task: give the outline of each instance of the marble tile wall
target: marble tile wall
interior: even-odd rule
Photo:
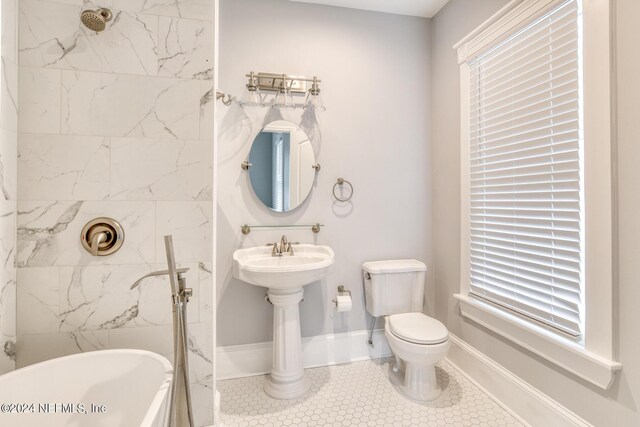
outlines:
[[[212,244],[213,118],[211,112],[213,76],[213,0],[19,0],[17,53],[20,113],[17,122],[17,179],[6,181],[17,195],[17,210],[6,217],[0,210],[0,234],[8,221],[14,221],[18,232],[12,250],[17,268],[17,367],[64,355],[106,348],[139,348],[157,352],[171,359],[172,347],[171,311],[168,282],[163,278],[148,280],[132,291],[129,285],[149,271],[166,268],[163,236],[172,233],[178,265],[191,268],[186,278],[195,295],[189,306],[191,380],[199,426],[211,423],[213,355],[211,350],[212,290]],[[93,257],[82,248],[79,238],[83,224],[100,215],[118,219],[125,231],[124,246],[109,257]],[[83,8],[110,7],[114,18],[99,35],[83,27],[78,18]],[[0,245],[0,260],[4,261],[6,249]]]
[[[16,247],[17,163],[18,78],[17,51],[17,0],[2,0],[1,6],[0,85],[0,375],[15,369],[16,355],[16,269],[15,265]]]

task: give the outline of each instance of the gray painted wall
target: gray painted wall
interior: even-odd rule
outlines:
[[[276,117],[271,108],[242,109],[236,104],[222,110],[217,118],[219,131],[217,248],[218,342],[220,346],[268,341],[272,340],[272,307],[264,301],[265,290],[232,278],[232,254],[235,249],[276,241],[284,233],[296,240],[330,245],[336,253],[335,271],[324,281],[307,286],[300,308],[302,335],[308,336],[367,329],[360,270],[362,261],[398,258],[416,258],[432,265],[429,96],[430,52],[430,23],[425,19],[276,0],[222,0],[220,14],[220,88],[239,97],[245,89],[245,74],[250,70],[320,77],[322,93],[328,110],[317,117],[319,124],[299,109],[283,117],[302,126],[310,135],[318,161],[322,166],[310,196],[294,213],[275,214],[260,204],[249,188],[246,173],[238,166],[247,158],[252,141],[265,122]],[[240,232],[240,224],[311,224],[318,222],[326,225],[317,236],[309,230],[255,230],[245,237]],[[355,192],[351,204],[334,203],[331,189],[339,176],[353,182]],[[331,301],[340,283],[353,291],[353,311],[337,314]],[[433,282],[427,281],[427,299],[433,304]]]
[[[640,125],[638,121],[640,92],[640,51],[637,47],[640,4],[637,0],[616,0],[617,23],[618,131],[618,221],[619,279],[616,311],[618,315],[618,344],[616,349],[624,368],[610,390],[604,392],[594,387],[485,329],[462,318],[453,295],[459,288],[460,171],[459,166],[459,78],[456,54],[452,47],[455,43],[505,4],[507,0],[451,0],[433,19],[432,71],[433,103],[432,126],[435,249],[436,316],[448,326],[449,330],[511,371],[596,426],[640,426],[639,408],[640,402],[640,337],[637,330],[640,320],[640,312],[637,307],[640,296],[640,265],[637,261],[640,256],[640,224],[637,219],[637,213],[640,208],[640,194],[637,190],[640,174],[637,164],[640,160]]]

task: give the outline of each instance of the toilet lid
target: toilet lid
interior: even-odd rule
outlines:
[[[448,331],[444,324],[437,320],[421,313],[403,313],[389,316],[390,328],[391,332],[397,337],[410,342],[420,344],[436,344],[444,342],[448,339]]]

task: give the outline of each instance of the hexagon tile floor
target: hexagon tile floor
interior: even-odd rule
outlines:
[[[437,368],[438,379],[444,391],[437,400],[427,404],[412,402],[400,394],[389,381],[387,374],[390,358],[334,366],[315,368],[306,370],[313,384],[310,392],[302,398],[286,401],[274,400],[261,391],[265,376],[258,376],[220,381],[218,385],[221,396],[221,421],[225,427],[237,426],[378,426],[522,426],[519,422],[448,363],[442,361]]]

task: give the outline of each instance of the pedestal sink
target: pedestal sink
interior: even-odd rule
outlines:
[[[291,399],[299,397],[308,391],[310,383],[304,372],[302,354],[299,311],[298,305],[303,296],[303,286],[323,278],[332,270],[334,262],[334,253],[330,247],[307,244],[295,245],[293,255],[285,253],[279,256],[272,256],[272,248],[265,246],[235,250],[233,268],[234,277],[254,285],[268,288],[268,297],[274,308],[274,318],[273,359],[272,370],[264,385],[264,391],[270,396],[277,399]]]

